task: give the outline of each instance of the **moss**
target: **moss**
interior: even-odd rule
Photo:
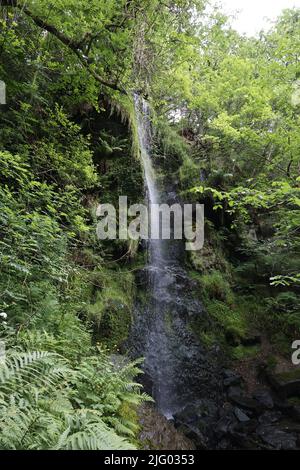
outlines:
[[[172,312],[166,312],[164,322],[165,322],[166,330],[170,333],[172,332],[173,328],[173,323]]]
[[[292,397],[287,400],[289,404],[295,406],[300,407],[300,397]]]
[[[102,323],[99,330],[99,336],[110,351],[114,351],[119,349],[123,342],[127,339],[131,322],[131,311],[126,308],[123,304],[112,302],[109,306],[104,312],[102,319]]]
[[[234,298],[230,285],[227,279],[223,276],[221,272],[214,270],[207,274],[202,275],[200,280],[202,291],[204,296],[209,299],[219,300],[224,302],[228,304],[233,304]]]
[[[230,265],[224,257],[221,247],[217,247],[216,245],[211,243],[205,235],[205,241],[204,245],[202,249],[198,251],[191,251],[189,254],[190,259],[190,263],[195,270],[203,274],[213,271],[218,271],[222,272],[223,276],[229,279],[231,278]]]
[[[238,346],[230,349],[230,353],[232,358],[235,360],[240,360],[257,356],[260,350],[260,346],[246,346],[240,345]]]
[[[267,359],[267,365],[269,370],[274,371],[275,371],[277,365],[277,361],[278,362],[276,357],[271,355]]]
[[[215,345],[217,342],[218,344],[218,339],[215,333],[214,332],[200,331],[198,335],[202,345],[209,349]]]
[[[246,320],[242,312],[236,308],[232,308],[227,305],[223,302],[218,301],[214,300],[207,304],[207,309],[209,313],[217,322],[223,329],[224,332],[229,331],[234,331],[242,337],[246,336],[248,329]]]
[[[94,287],[94,300],[86,308],[86,312],[87,318],[94,324],[94,334],[95,340],[103,343],[111,350],[117,350],[126,339],[131,325],[133,301],[135,293],[134,278],[133,274],[124,270],[114,270],[102,269],[91,274],[91,280]]]
[[[300,368],[295,368],[289,371],[277,374],[277,377],[281,380],[285,382],[297,380],[300,380]]]

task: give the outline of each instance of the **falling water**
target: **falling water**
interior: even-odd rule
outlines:
[[[201,302],[193,297],[191,290],[191,283],[183,266],[184,242],[175,240],[156,240],[149,238],[148,245],[149,260],[146,269],[146,286],[147,301],[136,305],[135,317],[130,342],[135,356],[144,356],[145,360],[144,367],[146,375],[150,383],[150,391],[154,398],[157,406],[164,415],[170,418],[183,409],[187,405],[207,393],[205,384],[212,381],[207,372],[207,362],[204,358],[204,352],[201,346],[197,343],[188,326],[188,321],[197,315],[204,314]],[[151,116],[148,103],[136,94],[134,98],[140,150],[149,205],[160,203],[172,204],[178,201],[173,185],[158,185],[154,166],[152,160]],[[160,222],[151,220],[151,224]]]
[[[158,204],[160,201],[160,195],[157,187],[155,170],[154,169],[151,158],[151,129],[150,110],[147,101],[139,97],[136,93],[134,96],[137,121],[137,125],[139,144],[144,171],[144,175],[148,194],[149,209],[152,204]],[[161,240],[150,240],[149,245],[149,249],[150,261],[153,265],[158,267],[162,262],[162,248]],[[155,230],[159,231],[159,220],[156,218],[150,222],[158,225],[155,228],[152,224],[149,231]]]

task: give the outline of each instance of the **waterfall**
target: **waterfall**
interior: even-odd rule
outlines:
[[[151,118],[149,106],[146,100],[135,94],[134,97],[138,136],[141,158],[143,165],[146,187],[148,195],[149,208],[150,210],[151,204],[158,204],[160,201],[160,196],[156,181],[156,176],[151,157],[151,142],[152,138],[151,133]],[[162,263],[162,245],[161,240],[151,240],[150,236],[149,245],[150,262],[155,268]],[[155,230],[159,231],[159,221],[156,217],[155,220],[151,222],[150,231]],[[156,224],[155,228],[152,223]]]
[[[204,351],[191,332],[189,320],[204,313],[201,302],[193,296],[190,280],[184,268],[184,240],[155,240],[150,237],[148,243],[148,264],[143,272],[146,279],[143,283],[145,296],[137,299],[129,346],[134,357],[144,356],[144,371],[147,378],[147,392],[153,395],[157,407],[166,417],[170,418],[203,395],[212,395],[208,388],[214,383],[207,371],[207,361],[204,356]],[[148,103],[136,94],[134,100],[140,151],[147,195],[149,205],[161,203],[172,204],[178,201],[174,184],[169,176],[168,181],[158,185],[152,157],[151,115]],[[154,221],[150,219],[152,223],[159,224],[159,220]]]
[[[163,268],[169,260],[163,255],[165,241],[160,239],[155,240],[150,237],[148,243],[148,248],[149,258],[148,263],[150,298],[150,312],[148,312],[149,317],[145,355],[146,366],[150,372],[151,378],[153,381],[153,394],[156,400],[158,406],[166,416],[172,416],[170,391],[172,384],[166,382],[172,363],[169,359],[168,352],[167,336],[165,333],[165,317],[161,302],[166,296],[166,292],[162,291],[162,286],[170,284],[170,279],[166,281],[167,271]],[[157,185],[157,180],[155,171],[151,157],[152,144],[151,127],[151,116],[149,106],[147,101],[137,95],[134,96],[139,144],[149,205],[149,212],[151,212],[151,204],[159,204],[162,200],[162,195]],[[155,218],[153,221],[150,217],[150,233],[155,229],[159,231],[159,219]],[[158,227],[152,227],[153,223],[158,225]]]
[[[158,191],[156,183],[155,173],[151,159],[150,155],[151,149],[151,129],[150,110],[147,101],[140,97],[139,95],[135,94],[134,97],[136,117],[137,119],[137,127],[138,133],[139,143],[144,170],[145,177],[147,188],[149,192],[149,199],[151,203],[158,203],[159,201]]]

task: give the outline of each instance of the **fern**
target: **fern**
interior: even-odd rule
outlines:
[[[106,357],[102,356],[88,358],[78,369],[71,368],[67,361],[57,354],[44,351],[34,351],[9,354],[5,364],[0,365],[0,449],[7,449],[119,450],[134,449],[134,445],[126,440],[123,436],[134,438],[137,428],[137,424],[121,416],[121,406],[125,403],[139,403],[147,397],[138,394],[139,385],[132,381],[132,371],[137,371],[136,364],[128,365],[120,371],[116,370]],[[92,391],[86,398],[82,396],[90,387]]]
[[[132,450],[136,448],[110,429],[108,427],[102,420],[100,414],[83,411],[85,412],[76,413],[69,422],[69,424],[67,428],[60,437],[55,449],[76,450]]]

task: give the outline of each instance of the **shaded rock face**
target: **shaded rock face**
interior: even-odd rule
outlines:
[[[195,444],[183,434],[180,430],[175,428],[172,421],[167,420],[165,417],[158,412],[154,405],[150,404],[145,404],[140,407],[138,413],[141,429],[139,439],[143,450],[150,450],[154,449],[159,450],[195,450]]]
[[[262,441],[273,448],[279,450],[295,450],[297,442],[297,438],[294,434],[288,433],[279,428],[275,426],[269,425],[260,425],[256,431],[258,436],[261,437]]]
[[[209,351],[200,344],[190,329],[189,324],[192,319],[202,317],[204,323],[209,321],[201,303],[193,294],[193,284],[187,274],[174,257],[170,255],[167,262],[158,266],[149,265],[146,272],[139,276],[147,279],[146,299],[137,299],[132,331],[129,345],[131,353],[134,357],[144,356],[145,360],[144,367],[145,376],[143,380],[147,390],[155,399],[158,407],[164,415],[171,417],[187,406],[194,403],[201,398],[209,397],[217,403],[221,398],[221,367],[219,363],[219,351],[215,349]]]
[[[276,391],[267,387],[258,389],[251,395],[246,393],[242,378],[235,371],[223,370],[223,376],[224,394],[220,402],[206,398],[200,399],[186,406],[174,416],[174,423],[176,427],[193,441],[198,449],[231,449],[235,450],[242,449],[253,450],[258,449],[281,450],[288,450],[299,449],[300,441],[300,415],[297,411],[297,407],[290,404],[278,396]]]
[[[296,408],[278,396],[276,389],[271,389],[267,387],[258,389],[250,396],[245,391],[243,381],[241,377],[233,371],[227,370],[222,372],[224,377],[223,383],[226,394],[226,400],[222,409],[219,409],[220,417],[215,428],[215,438],[216,448],[221,449],[254,449],[287,450],[298,449],[300,441],[300,415],[296,412]]]

